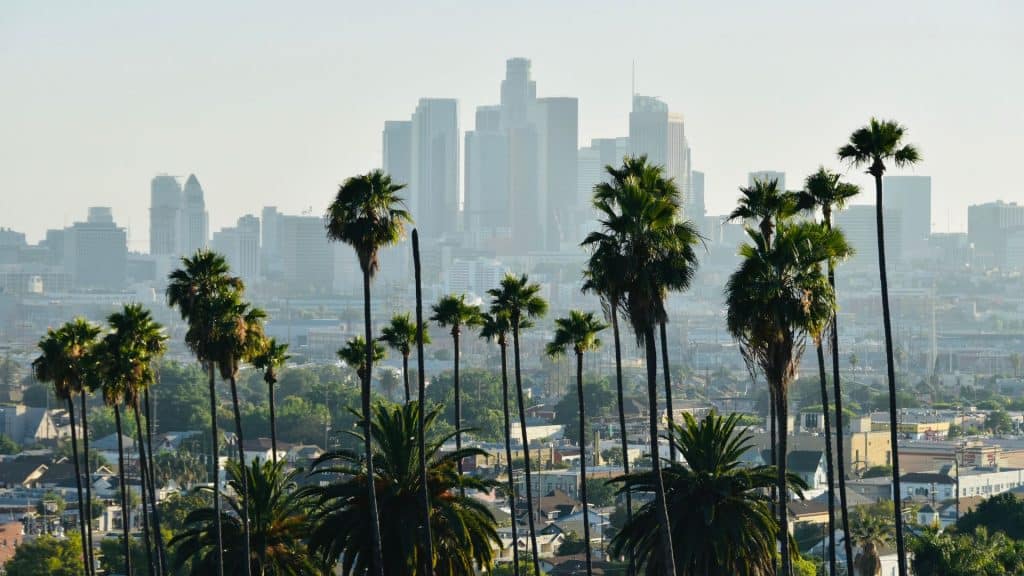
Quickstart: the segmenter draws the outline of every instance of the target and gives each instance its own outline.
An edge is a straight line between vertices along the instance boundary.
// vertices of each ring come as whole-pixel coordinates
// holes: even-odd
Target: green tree
[[[535,567],[537,564],[533,561],[533,557],[528,552],[520,556],[520,560],[511,562],[507,562],[496,565],[490,574],[493,576],[544,576],[547,574],[542,571],[538,573]]]
[[[21,447],[8,436],[5,434],[0,433],[0,454],[5,455],[17,454],[21,451]]]
[[[411,390],[409,376],[408,361],[416,341],[417,327],[408,313],[394,315],[387,326],[382,329],[379,340],[392,349],[397,351],[401,354],[405,399],[406,404],[411,401]],[[424,328],[424,344],[430,344],[429,332]]]
[[[963,515],[957,522],[956,527],[959,532],[967,534],[973,533],[979,528],[986,528],[990,534],[1000,532],[1015,540],[1024,540],[1024,503],[1010,492],[996,495],[981,502],[972,510]]]
[[[556,318],[555,323],[555,333],[553,339],[546,347],[547,354],[552,357],[557,357],[565,354],[567,349],[571,348],[576,358],[576,374],[578,413],[580,461],[580,471],[581,475],[580,492],[583,510],[584,549],[587,576],[592,575],[592,561],[590,545],[590,534],[588,488],[586,475],[587,447],[585,428],[586,417],[583,378],[583,359],[585,353],[595,351],[602,345],[597,335],[607,327],[592,313],[572,310],[568,317]]]
[[[615,497],[616,489],[613,484],[604,479],[596,478],[587,479],[587,489],[589,501],[597,507],[602,507],[613,506],[615,503]]]
[[[121,541],[115,538],[104,538],[99,542],[100,560],[100,568],[104,574],[121,574],[126,573],[125,554]],[[130,550],[134,572],[138,576],[148,576],[152,574],[151,567],[147,564],[145,546],[141,541],[133,539],[130,543]]]
[[[77,534],[71,534],[68,538],[60,539],[47,535],[25,541],[17,547],[14,555],[4,566],[7,576],[79,576],[85,572],[83,561],[82,540]]]
[[[867,166],[867,172],[873,177],[875,185],[876,229],[887,368],[887,379],[890,398],[889,407],[893,473],[893,493],[901,495],[899,455],[897,446],[898,434],[895,369],[888,290],[884,233],[883,190],[883,178],[889,161],[900,168],[918,163],[921,158],[916,146],[904,143],[906,128],[896,122],[871,118],[867,126],[857,129],[850,136],[848,142],[837,151],[838,158],[856,167]],[[903,518],[897,510],[894,514],[899,576],[907,576],[906,551],[903,532]]]
[[[740,248],[741,264],[726,283],[727,329],[739,343],[741,352],[748,365],[761,371],[767,380],[776,409],[778,441],[777,491],[783,573],[789,573],[791,564],[790,551],[785,539],[788,535],[786,475],[788,406],[788,389],[796,374],[807,335],[819,335],[832,317],[835,307],[834,294],[821,267],[830,259],[843,257],[849,249],[841,233],[816,223],[804,222],[792,223],[781,217],[774,224],[775,237],[770,245],[761,232],[747,227],[751,241]]]
[[[1013,421],[1005,409],[998,409],[992,411],[986,416],[985,423],[985,428],[994,434],[998,435],[1012,433],[1014,426]]]
[[[675,443],[683,462],[667,462],[662,472],[670,509],[675,571],[684,576],[714,574],[759,575],[773,573],[775,559],[775,541],[780,531],[766,490],[775,483],[776,466],[745,467],[741,463],[741,456],[752,447],[752,435],[735,429],[739,417],[735,414],[725,417],[712,413],[700,421],[687,414],[682,425],[670,427],[668,440]],[[659,547],[656,502],[650,501],[643,505],[611,540],[612,554],[621,555],[632,548],[639,563],[651,575],[667,573]],[[619,477],[615,481],[622,484],[620,492],[650,493],[654,491],[654,471],[642,471]],[[787,487],[798,493],[805,486],[797,476],[787,475]]]
[[[474,498],[459,495],[461,487],[490,492],[493,482],[458,474],[455,462],[462,458],[485,454],[482,450],[469,448],[444,454],[439,451],[444,442],[451,440],[454,433],[437,437],[429,432],[440,411],[436,408],[424,416],[424,426],[431,439],[425,444],[428,464],[428,488],[431,496],[430,524],[434,556],[431,563],[435,574],[473,574],[476,570],[489,571],[493,562],[492,546],[499,542],[495,527],[495,519],[486,506]],[[420,469],[417,434],[420,404],[410,403],[402,406],[375,405],[372,424],[380,465],[375,471],[382,525],[395,549],[385,557],[385,572],[390,575],[422,574],[423,548],[418,537],[420,518]],[[314,555],[328,566],[341,557],[340,573],[346,576],[365,573],[370,567],[373,551],[372,534],[367,525],[373,520],[366,498],[367,473],[365,460],[352,450],[327,453],[315,462],[312,472],[314,478],[322,478],[325,485],[313,485],[306,491],[315,501],[309,545]]]
[[[268,399],[271,439],[272,453],[272,462],[277,463],[277,439],[275,387],[277,379],[278,370],[283,367],[289,358],[288,352],[288,344],[279,344],[273,337],[264,341],[259,353],[252,358],[253,367],[264,372],[264,380],[268,388]]]
[[[227,544],[226,566],[233,573],[239,573],[247,563],[244,542],[247,537],[241,525],[242,508],[249,507],[249,517],[253,519],[251,537],[254,544],[249,564],[252,573],[296,576],[320,572],[305,546],[304,539],[309,531],[304,492],[297,490],[296,478],[301,471],[284,472],[285,462],[262,462],[257,459],[245,468],[233,461],[227,464],[229,494],[226,498],[230,512],[223,512],[222,523]],[[212,571],[217,560],[213,547],[215,540],[211,532],[215,531],[214,508],[203,507],[192,510],[184,519],[184,528],[170,541],[175,550],[172,566],[177,571],[190,564],[189,574],[198,576]],[[241,479],[244,475],[250,476],[246,482]]]
[[[363,279],[364,336],[366,375],[362,379],[361,399],[364,451],[367,468],[371,477],[374,471],[371,426],[371,381],[374,352],[371,315],[371,280],[379,267],[378,252],[381,248],[395,244],[404,236],[405,225],[411,223],[412,219],[399,193],[405,185],[392,182],[391,177],[379,169],[349,178],[342,184],[327,211],[327,239],[345,243],[353,247],[359,261]],[[370,528],[374,547],[373,573],[377,576],[384,576],[380,519],[377,509],[376,486],[371,482],[366,484],[372,520]]]
[[[531,283],[526,275],[518,276],[509,273],[502,280],[499,287],[487,291],[492,300],[490,310],[492,315],[506,317],[512,334],[515,385],[521,437],[523,444],[525,483],[529,532],[535,572],[540,573],[539,560],[539,549],[537,544],[532,491],[532,475],[521,372],[520,331],[532,325],[533,320],[546,314],[548,305],[540,295],[540,284]]]
[[[178,308],[182,318],[188,325],[184,341],[206,371],[208,380],[211,438],[210,479],[217,485],[219,476],[219,435],[217,417],[217,400],[215,377],[217,353],[214,329],[222,319],[223,301],[243,288],[242,279],[230,275],[228,264],[223,256],[207,250],[199,250],[193,256],[182,258],[182,266],[170,273],[166,293],[169,306]],[[213,497],[217,521],[216,540],[218,557],[222,556],[223,542],[220,526],[220,490],[214,490]],[[217,575],[223,576],[223,559],[219,558],[217,564]]]

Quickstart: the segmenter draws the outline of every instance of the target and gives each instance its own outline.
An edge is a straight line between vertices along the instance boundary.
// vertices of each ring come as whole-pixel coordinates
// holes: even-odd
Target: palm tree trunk
[[[365,371],[361,384],[362,388],[361,393],[365,458],[367,470],[371,532],[373,548],[373,573],[377,576],[384,576],[383,567],[382,542],[380,529],[378,505],[376,492],[371,433],[371,391],[373,348],[374,340],[372,334],[370,279],[369,270],[363,270],[364,320],[366,351]]]
[[[616,374],[616,383],[622,463],[624,476],[629,474],[629,467],[628,444],[626,426],[624,398],[620,332],[618,320],[617,307],[613,304],[610,310],[615,352]],[[631,524],[633,515],[631,491],[625,491],[627,524]],[[631,546],[629,556],[629,567],[626,576],[632,576],[636,573],[635,555]]]
[[[832,453],[832,439],[830,420],[830,410],[826,379],[826,371],[823,347],[820,338],[816,343],[816,349],[819,368],[820,391],[821,393],[825,443],[826,473],[828,488],[827,492],[828,498],[828,548],[829,576],[836,576],[835,522],[834,471]]]
[[[833,396],[835,407],[836,451],[838,455],[836,459],[840,502],[844,549],[846,561],[847,574],[852,575],[854,563],[852,542],[849,537],[850,532],[846,485],[846,453],[844,445],[845,441],[843,429],[843,415],[842,393],[840,379],[837,315],[833,313],[830,332],[833,381]],[[830,261],[828,268],[828,279],[834,295],[835,293],[835,278],[833,265]],[[831,221],[829,217],[825,221],[827,229],[831,230]]]
[[[462,447],[461,436],[461,403],[460,374],[459,370],[460,364],[460,335],[458,325],[453,327],[452,332],[454,351],[454,371],[453,375],[454,395],[454,411],[456,451],[461,451]],[[460,480],[463,474],[463,463],[461,457],[457,463],[457,468]],[[460,495],[465,497],[465,489],[460,485]]]
[[[657,398],[657,350],[654,333],[654,328],[652,324],[646,329],[644,334],[646,354],[648,389],[649,417],[649,431],[652,467],[653,475],[655,479],[655,499],[658,515],[660,538],[660,545],[658,549],[661,554],[662,574],[669,576],[675,576],[676,572],[670,524],[659,452],[658,429],[659,414]]]
[[[579,422],[580,459],[581,473],[580,492],[583,509],[583,537],[585,545],[585,563],[587,576],[592,576],[592,559],[587,486],[586,467],[586,444],[585,425],[586,421],[583,382],[583,352],[576,352],[577,368],[577,392],[578,400]]]
[[[222,527],[221,502],[219,487],[219,435],[217,417],[217,404],[216,397],[214,365],[212,361],[207,361],[208,381],[210,401],[212,444],[211,445],[211,474],[214,491],[213,495],[215,515],[215,526],[217,547],[216,552],[218,576],[224,576],[223,565],[223,553],[224,549]]]
[[[403,378],[404,382],[405,402],[407,405],[411,400],[411,394],[409,377],[408,366],[408,354],[404,352],[402,357],[403,367]]]
[[[665,395],[667,410],[667,422],[670,430],[674,422],[671,377],[668,351],[666,322],[659,322],[660,339],[664,380]],[[671,442],[669,442],[670,461],[674,462],[676,459],[676,454],[675,445]]]
[[[277,463],[277,445],[276,422],[276,414],[275,407],[276,403],[274,386],[275,380],[273,377],[268,380],[268,396],[270,420],[270,427],[272,450],[272,460],[275,467]]]
[[[783,383],[776,383],[775,403],[778,422],[777,484],[779,529],[779,537],[782,567],[782,575],[787,576],[792,575],[792,565],[789,542],[788,510],[787,506],[788,494],[787,481],[787,469],[788,415],[787,396]]]
[[[890,311],[888,293],[884,232],[882,175],[880,171],[874,171],[876,191],[876,220],[879,268],[885,341],[889,398],[889,405],[892,477],[896,542],[899,576],[907,576],[906,550],[903,529],[898,441],[898,414],[896,402],[896,387]]]
[[[120,486],[120,496],[122,511],[122,524],[124,564],[125,573],[129,576],[134,576],[134,572],[130,547],[130,511],[128,506],[127,487],[125,468],[123,441],[123,430],[121,417],[120,406],[116,403],[114,407],[115,422],[118,444],[118,470]]]
[[[86,395],[83,391],[80,396],[83,450],[83,462],[85,466],[85,491],[86,503],[85,510],[87,539],[83,539],[83,545],[87,547],[89,560],[87,564],[87,573],[91,575],[95,575],[95,561],[93,543],[92,508],[91,509],[92,498],[91,481],[92,483],[91,467],[89,456],[89,435],[87,412]]]
[[[74,403],[69,393],[66,400],[71,426],[72,454],[73,458],[77,492],[79,513],[79,521],[81,537],[83,545],[83,559],[87,573],[91,573],[90,555],[87,549],[88,538],[86,528],[86,516],[85,509],[87,505],[84,501],[77,439],[76,424],[74,409]]]
[[[433,573],[433,546],[430,522],[430,512],[431,508],[429,494],[425,442],[425,364],[423,339],[423,314],[421,272],[418,231],[414,229],[412,233],[412,241],[415,279],[416,312],[418,383],[418,443],[421,492],[422,522],[423,570],[422,574],[425,576]]]
[[[147,465],[145,445],[145,439],[142,432],[140,413],[137,402],[133,402],[131,407],[135,421],[138,452],[138,464],[140,483],[141,506],[143,514],[143,527],[146,557],[149,568],[149,574],[156,575],[161,573],[156,560],[156,556],[153,552],[153,539],[151,531],[149,508],[146,495],[150,493],[148,482]]]
[[[152,413],[149,388],[144,389],[144,404],[146,423],[146,438],[148,454],[148,474],[155,540],[157,556],[157,560],[161,575],[167,572],[167,558],[165,545],[161,528],[160,512],[158,506],[158,497],[156,485],[155,454],[152,445]],[[159,374],[156,381],[159,382]]]
[[[529,443],[527,434],[526,415],[522,385],[520,359],[519,322],[519,318],[512,318],[513,336],[514,372],[518,405],[521,437],[523,444],[523,448],[525,471],[525,487],[527,502],[529,532],[533,557],[534,573],[541,574],[539,563],[539,554],[536,536],[533,502],[531,466]]]
[[[769,418],[770,450],[770,465],[777,466],[778,462],[777,453],[777,444],[778,440],[777,427],[777,415],[774,389],[769,384],[769,409],[770,413]],[[778,486],[773,486],[771,495],[771,499],[776,517],[779,513],[779,508]],[[777,567],[773,562],[773,568]]]
[[[237,391],[236,378],[233,373],[229,380],[237,439],[237,443],[239,462],[242,470],[243,490],[243,501],[247,500],[250,496],[248,481],[249,474],[245,463],[243,432]],[[242,518],[244,537],[245,574],[251,575],[251,553],[249,505],[242,505]]]
[[[516,510],[516,499],[510,436],[510,412],[508,398],[507,343],[502,340],[499,344],[501,355],[503,414],[504,418],[505,447],[508,481],[509,504],[510,508],[513,549],[513,576],[519,576],[518,526]]]

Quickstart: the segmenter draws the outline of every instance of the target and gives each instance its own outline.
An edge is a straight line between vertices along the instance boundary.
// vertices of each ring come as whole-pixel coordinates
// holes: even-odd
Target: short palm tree
[[[193,256],[183,258],[181,267],[171,272],[166,293],[169,306],[178,308],[182,318],[189,324],[184,341],[207,372],[211,415],[211,446],[210,477],[215,486],[219,484],[219,435],[217,419],[217,398],[215,382],[216,368],[216,351],[213,338],[214,328],[219,318],[218,305],[229,295],[244,289],[241,279],[230,275],[229,267],[224,257],[209,250],[199,250]],[[218,557],[222,556],[223,544],[219,528],[221,515],[219,490],[214,490],[213,494],[218,545],[215,550]],[[223,561],[217,561],[217,576],[223,576]]]
[[[728,216],[729,221],[744,220],[755,220],[756,224],[767,244],[771,246],[776,221],[794,215],[798,210],[798,199],[796,195],[779,188],[777,179],[755,179],[751,186],[740,188],[741,196],[736,207]]]
[[[856,167],[867,166],[867,173],[873,177],[875,185],[876,229],[886,354],[889,395],[890,428],[892,448],[892,474],[894,494],[900,494],[900,472],[898,442],[895,371],[886,266],[883,206],[883,176],[887,168],[886,163],[890,162],[899,168],[914,165],[921,160],[920,153],[914,145],[905,143],[906,128],[897,122],[871,118],[868,125],[855,130],[850,136],[848,143],[838,150],[838,158]],[[903,576],[907,574],[906,550],[901,513],[897,508],[894,515],[899,574]]]
[[[568,317],[555,319],[556,328],[553,340],[546,346],[548,356],[557,357],[565,354],[567,349],[571,348],[576,358],[576,377],[579,420],[580,476],[580,492],[583,509],[583,524],[586,572],[588,576],[592,575],[592,562],[586,470],[587,455],[585,401],[583,382],[583,358],[585,353],[597,350],[602,344],[597,335],[608,327],[592,313],[572,310]]]
[[[405,226],[413,220],[398,193],[405,186],[393,182],[389,176],[380,170],[348,178],[340,187],[326,214],[327,239],[346,243],[353,247],[359,261],[363,277],[365,349],[366,376],[363,380],[361,390],[364,451],[369,472],[373,477],[373,455],[370,416],[373,345],[371,310],[371,280],[378,268],[378,253],[381,248],[397,243],[404,235]],[[373,563],[375,576],[384,576],[380,522],[376,508],[375,485],[371,481],[367,486],[373,522],[371,528],[377,561]]]
[[[834,295],[822,269],[828,259],[845,257],[849,250],[842,233],[811,222],[792,223],[783,218],[773,222],[775,238],[770,247],[760,231],[747,227],[750,242],[740,247],[741,264],[726,283],[727,328],[740,345],[740,350],[749,366],[762,372],[768,382],[776,408],[778,435],[778,506],[783,574],[789,574],[791,569],[790,551],[786,541],[788,533],[786,462],[787,446],[788,388],[796,374],[807,336],[821,333],[833,315],[835,306]]]
[[[458,459],[485,454],[482,450],[469,448],[444,454],[439,451],[454,433],[430,438],[426,444],[428,466],[428,487],[431,497],[430,523],[434,555],[432,559],[433,573],[451,576],[489,570],[493,562],[493,546],[500,542],[495,527],[495,519],[486,506],[476,499],[460,495],[461,488],[489,491],[494,483],[470,476],[459,476],[456,467]],[[422,574],[423,548],[418,538],[420,486],[420,457],[417,437],[419,404],[415,402],[399,406],[375,404],[371,430],[377,443],[379,466],[375,472],[382,526],[393,549],[385,558],[385,573],[396,576]],[[366,500],[368,475],[364,459],[356,452],[342,450],[325,454],[314,463],[311,475],[322,482],[305,490],[314,501],[309,542],[311,552],[323,563],[329,565],[341,557],[340,573],[346,576],[364,574],[371,568],[373,548],[372,534],[367,525],[372,522],[372,514]],[[427,432],[440,414],[439,407],[424,415]]]
[[[346,345],[337,351],[337,356],[354,371],[361,380],[366,378],[368,367],[365,354],[366,346],[365,341],[362,336],[354,336],[347,340]],[[378,362],[383,361],[386,357],[386,349],[374,340],[372,349],[373,355],[373,362]]]
[[[56,397],[65,401],[71,425],[72,454],[75,472],[78,499],[80,528],[83,545],[83,560],[88,572],[92,574],[91,525],[87,520],[89,512],[84,499],[77,438],[77,429],[73,395],[78,394],[82,396],[82,416],[85,417],[85,408],[86,381],[91,350],[100,332],[100,328],[81,318],[77,318],[56,330],[50,329],[38,344],[40,355],[32,363],[33,373],[38,381],[52,383]],[[86,453],[86,487],[92,482]],[[83,439],[89,432],[83,419]]]
[[[859,186],[840,181],[840,175],[820,167],[818,171],[806,178],[803,190],[797,193],[797,202],[800,209],[812,211],[820,210],[824,226],[831,231],[833,212],[844,208],[847,202],[859,193]],[[836,447],[838,454],[844,454],[843,415],[843,403],[840,379],[837,318],[835,313],[828,328],[831,348]],[[828,402],[825,384],[825,371],[821,336],[815,340],[819,362],[819,374],[822,381],[822,400],[826,433],[826,459],[829,464],[827,472],[830,491],[833,484],[831,465]],[[849,533],[849,514],[845,481],[845,458],[836,458],[843,534]],[[847,574],[853,574],[852,544],[845,538]],[[835,293],[835,260],[828,262],[828,277],[830,286]],[[834,499],[830,497],[829,503],[830,533],[835,534]],[[830,559],[833,563],[836,555],[834,538],[829,538]],[[836,573],[833,565],[831,573]]]
[[[244,541],[246,537],[241,525],[242,509],[249,508],[249,516],[253,519],[251,534],[254,552],[249,561],[251,573],[279,576],[297,576],[325,572],[308,553],[304,541],[309,532],[307,508],[296,482],[301,470],[286,471],[284,462],[262,462],[258,459],[244,468],[233,460],[227,463],[228,485],[232,489],[226,499],[230,512],[222,512],[221,522],[227,544],[225,562],[230,574],[244,573],[246,561]],[[181,571],[191,560],[189,575],[196,576],[212,573],[217,562],[216,547],[216,511],[212,508],[200,508],[190,512],[185,519],[183,528],[169,543],[175,548],[171,565],[174,570]]]
[[[429,319],[440,327],[449,327],[453,342],[453,354],[454,416],[456,449],[460,450],[462,445],[461,404],[461,395],[459,373],[460,363],[460,338],[462,327],[479,327],[481,310],[479,306],[465,303],[465,295],[450,295],[442,297],[432,308],[433,315]],[[458,467],[460,475],[462,472],[462,463],[458,462]]]
[[[689,414],[684,414],[684,423],[670,428],[667,439],[677,446],[683,462],[669,462],[663,472],[672,523],[675,571],[682,576],[704,576],[708,574],[736,574],[742,576],[766,576],[774,573],[776,541],[779,530],[767,491],[776,481],[777,471],[773,465],[747,467],[742,462],[742,455],[752,448],[752,436],[745,430],[737,428],[739,416],[735,414],[725,417],[711,413],[699,421]],[[648,575],[663,574],[663,556],[659,554],[658,513],[653,502],[647,502],[611,541],[611,549],[615,554],[634,553]],[[651,493],[654,489],[653,471],[644,471],[618,477],[615,481],[622,484],[619,493]],[[787,478],[789,488],[798,494],[806,486],[799,477],[789,474]]]
[[[528,511],[528,521],[535,573],[539,574],[539,549],[537,544],[532,491],[531,464],[521,375],[520,334],[533,320],[544,315],[547,310],[547,302],[541,297],[539,284],[531,283],[526,275],[518,276],[509,273],[502,280],[499,286],[488,291],[492,299],[490,310],[492,315],[507,315],[513,338],[514,379],[515,379],[521,438],[523,443],[525,483],[525,487]]]
[[[401,354],[403,374],[405,400],[406,404],[411,401],[411,390],[409,376],[408,361],[416,341],[417,328],[408,313],[394,315],[387,326],[381,330],[381,336],[377,339]],[[430,344],[429,332],[424,330],[424,344]]]
[[[512,459],[510,432],[511,422],[509,401],[507,352],[508,346],[508,334],[511,329],[508,314],[484,312],[481,317],[480,337],[486,340],[495,342],[499,347],[501,362],[502,392],[503,425],[505,453],[507,472],[507,485],[508,501],[510,510],[512,539],[513,544],[513,572],[515,576],[519,576],[518,521],[516,510],[516,495]]]
[[[853,515],[849,540],[860,549],[854,560],[855,574],[862,576],[875,576],[881,573],[880,549],[892,541],[892,526],[879,516],[867,513],[859,513]]]
[[[252,359],[253,367],[264,371],[264,379],[268,387],[268,402],[269,406],[272,456],[272,463],[277,464],[277,436],[275,407],[276,403],[274,386],[277,382],[278,370],[283,367],[290,357],[287,352],[289,344],[280,344],[273,338],[268,338],[263,343],[259,352]]]

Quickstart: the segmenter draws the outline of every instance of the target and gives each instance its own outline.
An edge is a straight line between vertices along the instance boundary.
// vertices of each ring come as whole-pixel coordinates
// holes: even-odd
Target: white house
[[[995,467],[976,467],[974,468],[961,468],[959,478],[959,494],[960,498],[978,496],[989,497],[1024,486],[1024,469],[1011,469]],[[929,500],[933,498],[937,500],[945,500],[954,499],[957,495],[957,481],[955,467],[945,466],[938,471],[909,473],[901,476],[901,499]]]

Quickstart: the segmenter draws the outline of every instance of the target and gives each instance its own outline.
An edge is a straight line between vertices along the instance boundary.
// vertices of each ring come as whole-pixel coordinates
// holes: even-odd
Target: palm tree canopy
[[[217,296],[209,307],[214,319],[209,336],[212,355],[211,360],[215,361],[223,379],[229,379],[237,375],[241,363],[252,359],[259,355],[265,345],[265,338],[263,324],[266,314],[262,309],[254,307],[247,302],[241,301],[239,292],[227,292]]]
[[[609,177],[609,181],[596,184],[593,191],[594,202],[613,198],[618,195],[618,191],[629,179],[639,182],[642,187],[653,194],[678,201],[680,193],[674,179],[666,176],[664,166],[649,163],[647,155],[625,156],[621,166],[606,165],[605,170]]]
[[[434,574],[449,576],[478,573],[490,569],[494,560],[492,547],[500,542],[495,527],[495,519],[487,507],[473,496],[460,496],[460,488],[489,492],[495,482],[458,473],[456,463],[461,459],[486,453],[474,447],[442,454],[442,445],[454,437],[454,432],[440,436],[429,433],[443,408],[436,407],[424,416],[426,434],[427,486],[430,497],[430,519],[434,553]],[[396,575],[419,573],[423,553],[419,533],[422,515],[418,433],[419,404],[412,402],[402,406],[379,404],[374,407],[371,432],[377,450],[374,469],[382,532],[388,535],[389,552],[385,557],[385,573]],[[341,450],[322,455],[314,464],[312,474],[323,482],[306,490],[314,498],[313,529],[309,541],[312,552],[328,563],[342,557],[341,575],[366,574],[371,555],[370,516],[367,498],[365,465],[361,453]]]
[[[223,314],[225,303],[245,287],[241,279],[230,275],[230,270],[225,258],[221,255],[205,249],[197,251],[192,257],[182,257],[182,267],[171,272],[166,292],[169,305],[179,309],[182,319],[188,322],[189,326],[185,339],[187,345],[200,361],[206,362],[214,359],[216,351],[212,349],[214,325]]]
[[[335,198],[328,208],[325,218],[328,239],[351,245],[358,257],[362,271],[372,277],[378,269],[377,255],[380,248],[394,244],[404,237],[405,225],[412,223],[412,218],[398,192],[405,188],[404,184],[394,183],[389,175],[378,169],[365,174],[350,177],[340,186]]]
[[[381,331],[381,335],[377,340],[407,357],[416,343],[417,333],[417,328],[414,321],[409,313],[395,314],[387,325]],[[423,344],[430,344],[431,340],[425,323],[423,327]]]
[[[502,345],[506,343],[507,336],[511,329],[511,325],[508,313],[503,311],[501,312],[485,312],[481,313],[481,321],[479,335],[482,339]],[[521,329],[529,328],[533,326],[532,322],[528,320],[523,320],[519,323]]]
[[[522,329],[527,327],[526,322],[540,317],[547,313],[548,304],[540,295],[540,285],[536,283],[531,283],[526,274],[519,276],[512,274],[507,274],[500,283],[499,287],[488,290],[488,294],[492,297],[491,314],[507,313],[511,329],[517,328]]]
[[[104,337],[102,346],[103,394],[105,402],[110,405],[126,402],[130,405],[134,405],[143,391],[156,381],[155,361],[166,351],[167,338],[162,326],[153,319],[150,311],[139,304],[127,304],[119,311],[110,315],[107,320],[110,330]]]
[[[795,195],[779,188],[777,179],[759,179],[754,179],[753,185],[739,188],[741,195],[736,208],[727,216],[729,221],[753,219],[759,222],[787,217],[796,213],[797,209]]]
[[[597,335],[608,326],[604,323],[598,320],[594,313],[571,310],[569,316],[555,319],[555,333],[553,339],[546,347],[546,353],[550,356],[555,357],[565,354],[567,349],[571,349],[578,354],[598,349],[602,344]]]
[[[90,354],[102,329],[82,318],[77,318],[72,321],[64,324],[56,330],[50,329],[37,345],[41,353],[32,363],[33,372],[37,380],[52,383],[57,397],[65,400],[73,394],[91,389],[91,383],[89,366]]]
[[[251,563],[253,573],[280,576],[297,576],[322,572],[308,553],[304,541],[309,532],[309,527],[304,496],[297,488],[296,477],[302,472],[297,469],[290,472],[285,472],[285,462],[262,462],[258,458],[244,469],[236,461],[230,461],[225,465],[230,489],[223,494],[229,509],[221,513],[225,551],[225,573],[244,573],[244,532],[240,520],[244,506],[248,506],[251,523],[252,556]],[[192,560],[190,575],[196,576],[216,573],[215,509],[211,508],[199,508],[189,513],[185,519],[183,529],[168,544],[175,548],[171,565],[177,570],[183,569],[188,560]],[[252,497],[246,497],[246,484]],[[205,487],[201,490],[212,492],[212,488]],[[247,482],[243,482],[243,474],[247,475]]]
[[[591,253],[583,272],[583,280],[582,293],[596,293],[599,297],[606,316],[610,321],[612,310],[622,306],[622,299],[627,289],[626,280],[629,269],[628,257],[624,252],[624,248],[616,236],[600,231],[589,233],[581,245]]]
[[[906,127],[895,121],[879,119],[872,117],[867,125],[856,130],[850,135],[848,143],[840,148],[837,153],[839,159],[847,162],[854,166],[868,166],[868,173],[879,178],[886,170],[885,163],[891,161],[899,168],[915,164],[921,160],[921,156],[915,145],[903,143],[907,132]]]
[[[479,326],[481,310],[479,306],[466,303],[464,294],[456,295],[450,294],[442,297],[432,308],[433,315],[429,319],[441,327],[450,327],[453,334],[457,334],[462,326],[473,327]]]
[[[362,336],[358,335],[350,338],[347,342],[345,346],[337,351],[338,358],[344,362],[351,368],[356,371],[360,378],[365,378],[366,356],[366,352],[367,348],[366,341]],[[372,347],[373,356],[372,361],[375,364],[385,359],[386,355],[386,349],[375,340]]]
[[[772,466],[749,467],[742,464],[742,455],[753,447],[752,435],[745,430],[737,430],[739,416],[735,414],[724,417],[711,412],[701,421],[686,413],[682,424],[672,424],[667,437],[681,455],[682,462],[663,462],[663,475],[669,512],[677,573],[684,576],[726,573],[748,576],[763,576],[773,573],[778,527],[767,490],[776,483],[776,468]],[[635,512],[632,523],[627,523],[611,542],[612,554],[623,555],[632,550],[648,575],[661,574],[658,529],[653,502],[649,502]],[[643,471],[620,477],[612,481],[623,484],[618,492],[649,493],[654,491],[654,472]],[[790,474],[787,479],[791,489],[799,496],[806,486],[798,476]]]
[[[843,209],[849,200],[861,192],[857,185],[850,183],[842,182],[839,174],[828,170],[823,167],[819,167],[818,171],[806,178],[803,190],[797,192],[797,205],[800,210],[812,211],[820,208],[827,222],[830,222],[831,213],[835,209]]]
[[[287,360],[291,357],[288,353],[288,344],[279,343],[273,338],[265,338],[258,353],[254,355],[251,359],[254,368],[264,371],[264,380],[268,383],[272,384],[277,382],[277,371],[286,364]]]

